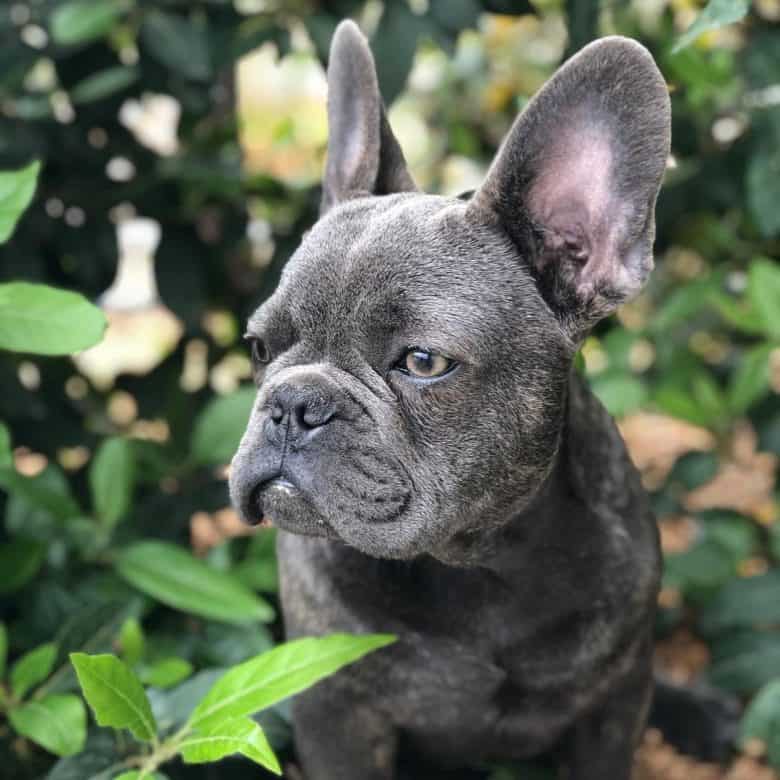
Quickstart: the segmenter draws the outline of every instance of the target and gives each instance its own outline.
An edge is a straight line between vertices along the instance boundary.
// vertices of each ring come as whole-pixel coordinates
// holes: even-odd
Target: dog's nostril
[[[329,422],[333,418],[335,413],[332,409],[312,409],[308,407],[303,407],[299,414],[299,420],[303,427],[312,429],[323,426]]]

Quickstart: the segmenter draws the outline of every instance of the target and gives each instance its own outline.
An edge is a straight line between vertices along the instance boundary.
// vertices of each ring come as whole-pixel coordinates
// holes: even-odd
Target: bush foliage
[[[150,777],[212,778],[208,768],[189,765],[242,753],[219,766],[219,778],[257,776],[247,757],[276,770],[274,750],[289,759],[289,711],[281,700],[388,639],[335,637],[306,645],[280,645],[273,531],[242,532],[228,509],[224,468],[237,444],[254,397],[240,335],[245,317],[274,288],[281,268],[317,214],[317,185],[245,160],[246,130],[236,109],[234,66],[240,56],[268,43],[283,57],[325,59],[332,30],[343,16],[359,16],[371,33],[385,100],[427,140],[412,166],[434,190],[469,181],[468,171],[484,169],[518,109],[564,56],[600,34],[621,32],[650,47],[670,86],[673,105],[673,155],[658,207],[657,268],[645,293],[596,330],[583,347],[584,368],[603,403],[618,417],[656,505],[668,560],[658,619],[659,649],[684,639],[707,656],[692,669],[675,657],[669,669],[688,679],[697,676],[741,697],[746,707],[735,752],[747,747],[780,770],[780,523],[776,477],[780,438],[780,5],[777,0],[637,3],[479,0],[296,0],[285,3],[219,0],[29,0],[0,7],[0,320],[0,762],[4,777],[57,779]],[[159,301],[124,301],[111,286],[118,264],[117,224],[132,215],[154,219],[161,229],[155,269]],[[271,134],[270,157],[288,159],[300,139],[289,121],[280,119]],[[148,135],[156,112],[178,111],[174,137]],[[103,339],[108,315],[107,356],[68,358]],[[218,717],[207,714],[241,690],[245,697]],[[271,696],[275,658],[289,676]],[[243,689],[252,676],[268,685],[254,697]],[[495,770],[495,778],[532,776],[510,767]],[[148,341],[154,354],[141,369],[137,352]]]

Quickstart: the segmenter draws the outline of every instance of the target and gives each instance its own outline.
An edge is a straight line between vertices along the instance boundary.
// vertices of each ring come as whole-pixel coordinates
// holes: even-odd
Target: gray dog
[[[613,422],[573,369],[573,358],[592,325],[638,293],[651,270],[655,203],[670,147],[670,108],[666,85],[647,50],[631,40],[613,37],[590,44],[561,68],[518,117],[479,190],[468,201],[417,193],[386,117],[369,48],[355,24],[343,22],[334,36],[328,73],[330,137],[321,216],[285,269],[279,287],[251,318],[248,328],[259,394],[232,470],[231,495],[248,522],[268,516],[278,525],[283,609],[288,636],[349,632],[394,632],[400,639],[294,700],[298,752],[309,780],[395,780],[400,765],[458,767],[496,759],[512,761],[552,751],[570,779],[627,780],[652,695],[651,634],[661,566],[657,530],[639,479]]]

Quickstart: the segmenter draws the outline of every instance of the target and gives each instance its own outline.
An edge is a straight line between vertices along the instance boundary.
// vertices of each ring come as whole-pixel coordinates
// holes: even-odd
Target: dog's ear
[[[369,194],[380,195],[417,189],[408,171],[400,147],[389,126],[379,89],[373,57],[364,36],[352,21],[346,20],[337,27],[331,45],[328,67],[328,109],[329,137],[321,209],[322,214],[338,203],[353,197]]]
[[[511,237],[533,272],[543,296],[575,339],[581,337],[591,325],[638,292],[653,267],[652,252],[655,203],[670,148],[670,106],[667,87],[650,54],[638,42],[611,36],[592,43],[568,61],[538,93],[519,116],[493,162],[484,183],[472,199],[468,211],[471,217],[496,223]]]

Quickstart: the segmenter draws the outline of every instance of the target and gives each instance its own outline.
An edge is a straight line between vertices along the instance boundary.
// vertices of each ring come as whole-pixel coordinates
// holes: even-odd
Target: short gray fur
[[[343,22],[334,37],[329,68],[330,137],[321,217],[288,264],[276,291],[251,318],[248,331],[268,346],[270,363],[256,366],[259,392],[250,422],[234,461],[230,484],[235,504],[250,523],[268,514],[278,527],[282,601],[288,637],[346,631],[396,633],[400,641],[339,673],[294,701],[296,743],[308,780],[397,780],[400,757],[426,779],[429,766],[462,766],[495,759],[512,760],[552,751],[571,780],[628,780],[634,747],[643,727],[652,690],[650,639],[661,568],[657,530],[644,492],[614,423],[571,366],[577,349],[592,325],[639,291],[651,268],[655,202],[670,148],[670,110],[666,87],[649,53],[636,42],[612,36],[592,43],[564,65],[522,113],[508,135],[481,188],[467,201],[418,193],[386,118],[368,45],[354,23]],[[393,368],[408,347],[426,348],[457,360],[456,369],[432,383],[415,380]]]

